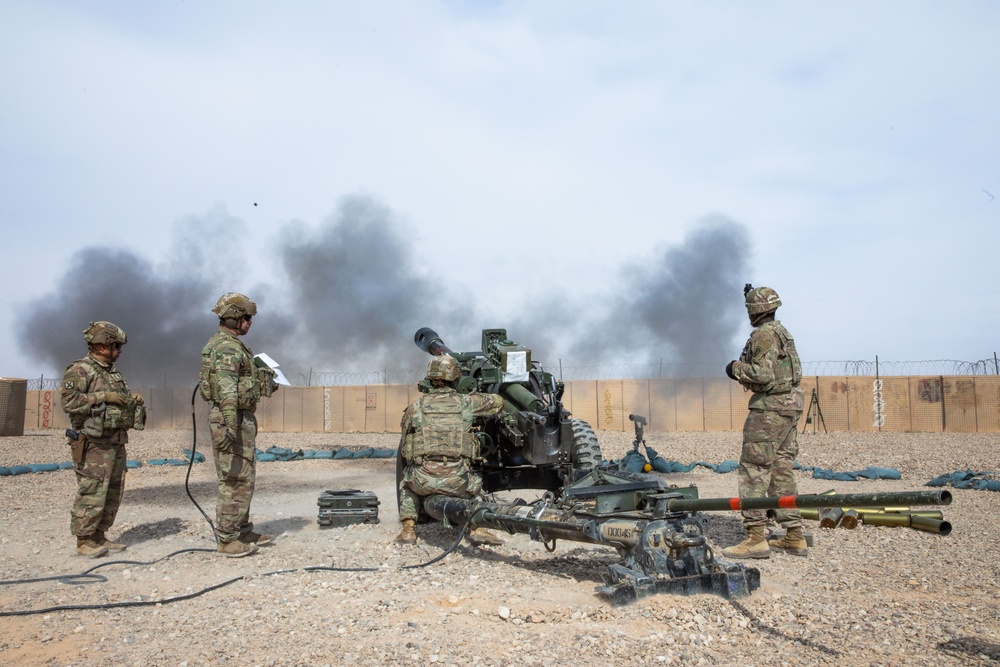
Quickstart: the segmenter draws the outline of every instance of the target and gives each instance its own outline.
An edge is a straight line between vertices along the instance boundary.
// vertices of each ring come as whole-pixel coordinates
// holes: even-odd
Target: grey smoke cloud
[[[387,206],[368,196],[342,198],[334,213],[315,227],[297,221],[278,230],[274,279],[248,286],[246,265],[239,242],[243,225],[220,207],[176,225],[174,245],[164,262],[155,264],[133,250],[89,247],[77,252],[54,293],[21,306],[15,327],[22,349],[34,359],[58,370],[86,352],[81,333],[91,320],[106,319],[123,326],[130,338],[119,364],[133,386],[195,386],[202,347],[218,323],[209,310],[224,291],[242,291],[257,302],[259,311],[246,342],[256,351],[265,351],[279,361],[293,384],[303,383],[310,372],[348,372],[417,370],[425,359],[412,343],[414,331],[423,326],[434,327],[454,350],[478,348],[481,328],[506,327],[510,336],[530,347],[551,372],[558,360],[576,364],[646,362],[657,359],[723,362],[734,356],[734,336],[743,322],[741,288],[747,280],[748,245],[746,229],[722,216],[706,219],[682,244],[661,250],[650,259],[621,267],[617,292],[603,295],[553,293],[544,300],[524,298],[525,307],[500,318],[491,304],[478,304],[464,286],[450,283],[419,262],[411,241],[412,233]]]
[[[280,255],[287,282],[286,301],[291,307],[283,317],[296,323],[292,339],[270,341],[290,366],[323,370],[371,370],[399,368],[401,362],[420,354],[412,344],[414,332],[423,325],[462,331],[473,318],[470,298],[462,295],[457,288],[447,288],[441,279],[419,266],[406,231],[390,209],[369,197],[353,196],[344,198],[336,212],[315,229],[302,224],[290,225],[281,232]],[[449,245],[449,253],[457,249]]]
[[[225,276],[226,256],[239,253],[243,224],[218,207],[202,216],[184,219],[175,226],[175,240],[161,264],[156,265],[132,250],[97,246],[81,249],[72,259],[54,293],[20,307],[15,327],[20,345],[29,356],[60,372],[68,363],[87,354],[82,334],[90,321],[107,320],[122,326],[129,338],[119,365],[134,385],[137,380],[146,386],[179,386],[194,385],[200,361],[200,347],[217,326],[209,310],[218,295],[212,296]]]
[[[650,363],[663,359],[684,369],[687,364],[692,372],[705,373],[705,365],[726,361],[734,357],[733,338],[746,319],[741,289],[749,277],[749,238],[743,226],[723,216],[716,215],[703,219],[699,228],[689,234],[680,245],[662,249],[650,260],[622,268],[626,290],[613,301],[609,311],[595,328],[596,335],[577,342],[573,349],[574,356],[604,360],[621,357],[623,352],[634,351],[630,357],[637,363]]]

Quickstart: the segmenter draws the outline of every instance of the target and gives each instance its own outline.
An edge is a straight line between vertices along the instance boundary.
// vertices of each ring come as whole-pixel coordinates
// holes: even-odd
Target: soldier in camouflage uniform
[[[755,327],[739,359],[728,363],[726,374],[752,393],[749,403],[749,414],[744,425],[742,450],[739,469],[740,496],[749,498],[771,496],[798,495],[793,467],[798,451],[796,436],[798,421],[804,408],[804,395],[799,386],[802,376],[801,365],[792,336],[774,315],[781,302],[776,292],[768,287],[752,288],[749,284],[745,290],[745,301],[751,324]],[[771,549],[801,556],[807,555],[807,544],[803,536],[801,516],[797,510],[777,509],[776,521],[786,529],[786,536],[770,542],[764,537],[767,518],[765,510],[746,510],[742,512],[744,526],[749,535],[742,543],[723,550],[723,556],[731,558],[769,558]]]
[[[128,337],[123,330],[109,321],[90,322],[84,333],[89,355],[72,363],[66,369],[62,380],[61,403],[78,438],[70,441],[78,487],[71,514],[70,529],[77,539],[76,553],[81,556],[95,558],[107,555],[109,551],[124,551],[126,545],[107,540],[106,533],[113,524],[122,499],[126,466],[126,446],[129,428],[141,429],[144,425],[144,410],[142,397],[129,391],[125,379],[114,366]]]
[[[257,424],[254,411],[261,396],[270,396],[276,388],[275,373],[268,368],[256,366],[253,353],[238,337],[248,333],[257,310],[255,303],[242,294],[231,292],[220,297],[213,311],[219,318],[219,328],[203,348],[199,384],[200,396],[211,404],[209,422],[216,471],[219,482],[215,525],[219,553],[227,557],[241,557],[256,553],[258,546],[274,542],[274,535],[255,533],[249,514],[255,483],[256,445]]]
[[[430,361],[426,377],[431,385],[426,394],[417,399],[404,412],[400,428],[404,436],[401,455],[406,464],[399,489],[399,516],[403,527],[395,541],[405,544],[416,544],[415,524],[419,516],[421,497],[438,494],[470,499],[481,494],[482,482],[480,475],[470,469],[469,461],[478,455],[478,442],[471,430],[475,419],[499,414],[505,400],[497,394],[459,393],[452,385],[462,374],[458,362],[449,355],[440,355]],[[478,528],[469,535],[472,542],[480,544],[502,544],[498,535],[484,528]]]

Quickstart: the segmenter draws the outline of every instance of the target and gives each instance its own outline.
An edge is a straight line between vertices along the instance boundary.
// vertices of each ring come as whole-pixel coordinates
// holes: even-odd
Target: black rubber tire
[[[577,419],[571,419],[573,442],[571,452],[574,471],[589,471],[603,462],[601,448],[594,430],[587,422]]]

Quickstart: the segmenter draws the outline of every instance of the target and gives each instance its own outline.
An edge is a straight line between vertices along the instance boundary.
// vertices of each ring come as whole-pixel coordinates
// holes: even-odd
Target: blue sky
[[[750,328],[740,311],[743,282],[773,286],[786,304],[779,311],[806,360],[984,360],[997,350],[993,251],[1000,235],[1000,93],[997,2],[419,2],[68,2],[7,0],[0,4],[0,203],[5,230],[0,375],[29,378],[60,371],[81,349],[87,319],[120,319],[151,341],[182,337],[150,319],[192,321],[183,338],[200,339],[195,322],[213,323],[208,309],[225,290],[246,290],[263,306],[248,342],[303,366],[316,354],[325,370],[414,364],[421,354],[384,318],[405,311],[403,332],[440,321],[475,349],[478,329],[522,322],[550,355],[579,363],[675,355],[736,356]],[[395,270],[330,272],[311,292],[288,284],[312,279],[325,254],[297,267],[296,253],[334,248],[343,268],[360,259],[351,249],[365,225],[380,224],[363,267],[389,262]],[[648,330],[615,334],[622,347],[581,347],[579,330],[634,317]],[[699,337],[729,339],[731,350],[695,350],[656,336],[665,319]],[[133,260],[160,280],[138,293],[134,272],[119,281],[89,278]],[[721,253],[689,274],[670,263],[696,249]],[[696,304],[664,293],[633,297],[653,284],[687,295],[700,294]],[[732,231],[741,245],[699,243],[721,229]],[[135,355],[167,356],[167,344],[126,348]],[[332,329],[338,318],[368,325],[340,337]],[[302,313],[320,298],[325,320]],[[93,248],[102,266],[79,266]],[[720,322],[702,318],[698,308],[725,314]]]

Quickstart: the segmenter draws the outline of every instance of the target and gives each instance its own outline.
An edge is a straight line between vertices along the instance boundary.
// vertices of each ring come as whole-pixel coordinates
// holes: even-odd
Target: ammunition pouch
[[[105,425],[104,415],[106,408],[106,404],[101,403],[92,408],[89,414],[85,419],[82,428],[78,430],[82,435],[84,434],[94,438],[100,438],[104,435]]]
[[[201,398],[207,402],[213,402],[214,400],[212,389],[212,384],[210,376],[210,373],[203,363],[200,373],[199,371],[198,391]]]
[[[67,439],[71,449],[71,456],[74,467],[78,469],[82,467],[83,465],[87,441],[86,436],[81,432],[76,440]]]
[[[259,366],[254,368],[259,387],[259,395],[262,397],[270,397],[278,387],[275,380],[277,373],[270,368],[265,366],[260,368]]]
[[[133,429],[138,430],[144,430],[146,418],[146,408],[144,404],[137,404],[135,408],[134,415]]]
[[[105,438],[115,432],[135,428],[140,430],[144,429],[146,412],[145,406],[138,403],[127,394],[126,404],[122,405],[102,403],[93,407],[84,422],[80,432],[95,439]]]
[[[128,429],[133,428],[137,404],[129,395],[125,405],[106,404],[104,415],[104,427],[105,431],[111,431]]]
[[[446,440],[436,429],[429,433],[410,434],[414,443],[411,447],[413,460],[429,457],[464,458],[472,460],[479,459],[479,441],[472,432],[450,433]]]
[[[239,377],[237,384],[237,408],[241,410],[254,410],[260,397],[260,384],[255,374]]]

